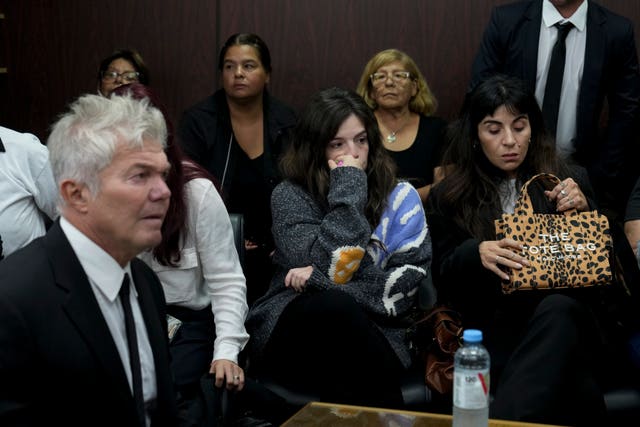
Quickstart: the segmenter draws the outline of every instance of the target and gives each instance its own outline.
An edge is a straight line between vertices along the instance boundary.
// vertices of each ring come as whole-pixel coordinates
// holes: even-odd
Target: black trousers
[[[280,317],[265,350],[260,372],[295,390],[308,390],[328,402],[387,407],[400,407],[402,403],[400,383],[404,368],[387,340],[359,303],[339,289],[316,292],[305,292],[289,303]]]
[[[214,317],[210,306],[196,311],[181,307],[171,305],[167,307],[168,313],[182,321],[181,325],[169,346],[171,358],[171,368],[177,389],[189,386],[199,387],[200,379],[209,372],[209,368],[212,360],[215,337],[215,330]]]
[[[567,296],[557,294],[544,297],[530,314],[525,311],[521,315],[530,315],[530,319],[519,326],[517,317],[512,324],[506,320],[495,326],[486,336],[491,337],[486,344],[492,357],[492,384],[495,388],[495,398],[490,408],[490,416],[494,418],[576,426],[605,425],[605,407],[602,393],[597,382],[597,370],[602,362],[602,344],[600,331],[594,316],[586,306]]]

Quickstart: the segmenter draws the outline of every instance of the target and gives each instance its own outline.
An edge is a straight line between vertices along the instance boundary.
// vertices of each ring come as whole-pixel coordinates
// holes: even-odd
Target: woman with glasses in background
[[[122,85],[138,82],[148,86],[149,82],[149,72],[142,57],[136,50],[130,49],[119,49],[101,61],[97,78],[97,83],[98,93],[103,96],[109,97],[116,88]]]
[[[413,59],[405,53],[396,49],[388,49],[375,54],[366,65],[357,88],[358,92],[373,110],[383,136],[383,144],[397,164],[399,177],[408,181],[417,189],[424,204],[431,188],[439,173],[440,156],[444,142],[444,131],[447,123],[440,118],[432,116],[437,109],[437,101]]]
[[[221,74],[221,89],[183,113],[178,130],[183,150],[189,157],[209,171],[218,181],[222,190],[222,196],[229,212],[243,214],[244,219],[245,255],[245,271],[249,304],[266,291],[272,274],[271,254],[274,248],[271,232],[271,217],[270,202],[272,190],[281,181],[276,163],[286,142],[288,130],[295,124],[296,116],[292,108],[270,95],[266,89],[272,72],[270,52],[264,41],[256,34],[243,33],[233,35],[225,42],[219,54],[218,68]]]

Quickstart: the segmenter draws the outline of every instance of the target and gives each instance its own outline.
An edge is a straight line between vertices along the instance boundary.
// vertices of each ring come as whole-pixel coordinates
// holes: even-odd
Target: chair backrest
[[[243,220],[243,215],[238,213],[229,213],[229,217],[231,221],[231,224],[234,236],[234,241],[241,265],[244,271],[244,263],[245,247],[243,229],[244,229]]]

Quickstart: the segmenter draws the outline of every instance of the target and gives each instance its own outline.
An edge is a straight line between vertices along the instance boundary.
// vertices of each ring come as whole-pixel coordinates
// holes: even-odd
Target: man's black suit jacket
[[[616,186],[625,185],[624,192],[628,196],[637,175],[637,157],[632,154],[640,153],[636,130],[640,106],[640,78],[633,26],[631,21],[612,12],[589,0],[586,27],[587,34],[583,73],[578,101],[575,161],[587,168],[598,197],[604,192],[616,191]],[[542,0],[529,0],[495,7],[472,68],[471,88],[494,73],[503,73],[521,78],[535,91],[539,36],[542,17]],[[605,133],[599,131],[605,98],[608,104],[608,119]]]
[[[4,427],[56,425],[67,426],[134,426],[137,419],[134,401],[120,357],[87,277],[58,221],[54,223],[48,233],[0,262],[0,425]],[[176,426],[176,405],[169,365],[164,294],[157,278],[143,262],[135,259],[130,264],[154,357],[158,388],[157,407],[152,414],[152,426]]]

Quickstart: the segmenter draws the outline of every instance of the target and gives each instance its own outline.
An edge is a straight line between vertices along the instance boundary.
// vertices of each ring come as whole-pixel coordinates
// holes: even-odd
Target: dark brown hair
[[[567,168],[557,157],[552,141],[546,132],[541,111],[533,94],[519,78],[496,75],[482,82],[467,94],[459,119],[452,123],[449,128],[450,145],[444,154],[443,163],[446,167],[447,175],[438,186],[439,201],[449,208],[455,222],[476,238],[487,239],[495,238],[493,219],[499,217],[502,211],[498,188],[505,175],[503,171],[495,167],[487,158],[479,147],[478,125],[486,116],[492,116],[501,105],[514,114],[527,114],[531,130],[531,137],[525,159],[517,170],[517,187],[535,174],[545,172],[562,176],[567,174]],[[487,210],[493,213],[492,219],[486,215]]]
[[[268,73],[271,73],[271,58],[269,50],[266,44],[258,35],[250,33],[238,33],[229,37],[221,49],[219,55],[218,66],[219,70],[223,69],[225,55],[229,48],[233,46],[246,45],[253,47],[256,51],[263,67]]]
[[[138,82],[148,86],[150,82],[150,76],[149,71],[140,53],[134,49],[118,49],[101,61],[97,76],[98,84],[101,82],[103,73],[107,70],[110,64],[117,59],[124,59],[131,63],[135,69],[139,73]]]
[[[343,122],[351,115],[355,115],[363,124],[367,134],[369,149],[367,163],[368,196],[365,212],[368,221],[372,227],[376,227],[386,206],[388,196],[396,185],[395,172],[395,164],[382,144],[382,138],[373,112],[359,95],[353,91],[333,87],[322,91],[312,97],[293,130],[291,142],[280,164],[284,177],[302,186],[317,200],[325,206],[329,185],[330,171],[325,154],[327,145],[335,136]]]

